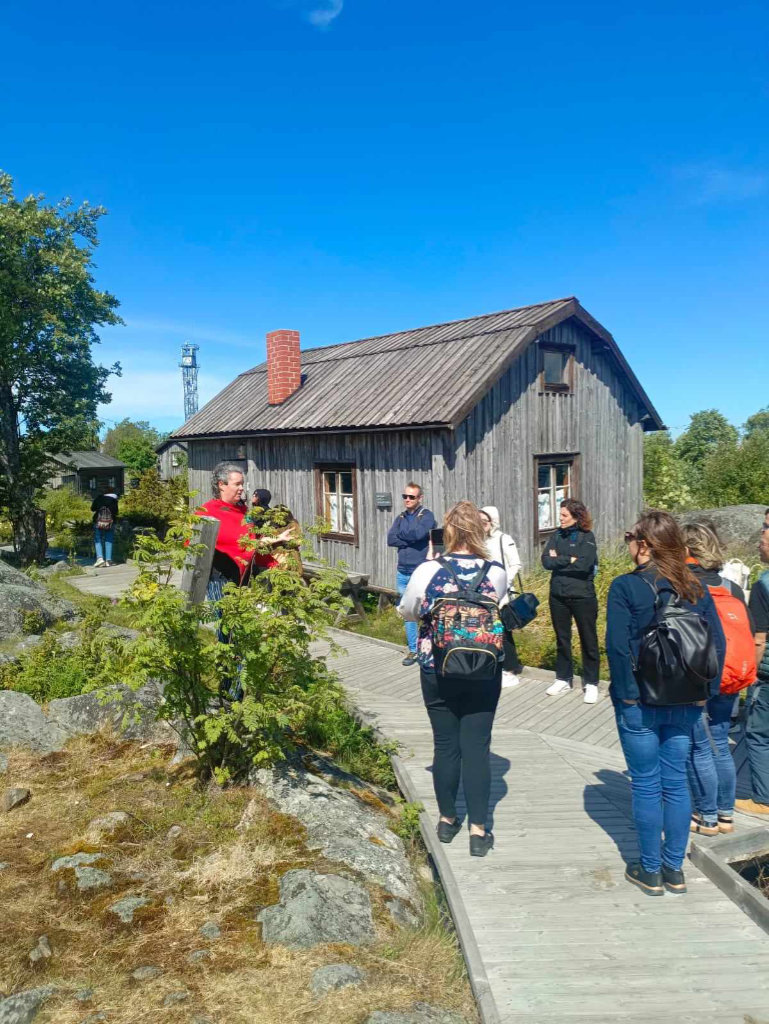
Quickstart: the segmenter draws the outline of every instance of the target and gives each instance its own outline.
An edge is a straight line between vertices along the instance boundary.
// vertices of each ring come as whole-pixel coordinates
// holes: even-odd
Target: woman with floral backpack
[[[724,550],[713,524],[694,523],[683,526],[684,539],[689,553],[688,566],[702,584],[708,588],[719,616],[726,643],[726,650],[719,694],[710,697],[699,721],[695,724],[687,767],[687,772],[693,807],[691,832],[711,836],[732,832],[737,780],[735,766],[729,743],[730,717],[735,695],[755,682],[756,670],[754,654],[753,625],[742,590],[737,584],[718,574],[724,562]]]
[[[440,842],[450,843],[462,827],[457,816],[456,800],[461,774],[469,824],[471,856],[484,857],[493,846],[493,834],[486,828],[491,784],[489,756],[492,725],[501,689],[504,627],[499,616],[499,603],[507,591],[507,577],[502,565],[488,560],[485,527],[477,506],[465,500],[452,506],[443,522],[445,555],[422,563],[414,571],[397,609],[403,619],[419,623],[417,658],[420,665],[422,694],[434,736],[433,782],[440,815],[437,832]]]

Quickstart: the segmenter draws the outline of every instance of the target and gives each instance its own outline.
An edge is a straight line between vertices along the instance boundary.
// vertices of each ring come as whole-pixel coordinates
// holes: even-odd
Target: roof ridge
[[[323,352],[419,331],[424,331],[503,315],[553,305],[560,302],[578,301],[574,295],[564,297],[530,305],[447,321],[437,324],[391,332],[327,346],[317,346],[307,349],[302,349],[302,356],[317,352]],[[458,341],[468,337],[475,337],[485,334],[499,333],[532,325],[523,323],[510,327],[500,327],[490,331],[474,331],[449,338],[440,338],[413,345],[412,347],[428,347],[439,344],[445,344],[450,341]],[[266,361],[238,374],[241,377],[260,372],[266,372]],[[372,352],[364,353],[367,357],[400,350],[396,348],[382,348]],[[333,357],[324,362],[336,361]]]
[[[303,353],[307,353],[361,343],[391,336],[425,330],[432,330],[468,321],[489,318],[554,304],[560,302],[577,301],[576,296],[572,295],[544,301],[539,303],[525,305],[483,314],[479,314],[412,328],[407,328],[330,345],[319,345],[312,348],[302,349]]]

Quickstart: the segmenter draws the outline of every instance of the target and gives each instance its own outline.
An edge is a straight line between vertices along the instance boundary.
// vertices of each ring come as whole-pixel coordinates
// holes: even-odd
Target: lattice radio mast
[[[197,352],[200,346],[186,342],[182,344],[180,366],[182,370],[183,393],[184,399],[184,416],[186,421],[198,411],[198,373]]]

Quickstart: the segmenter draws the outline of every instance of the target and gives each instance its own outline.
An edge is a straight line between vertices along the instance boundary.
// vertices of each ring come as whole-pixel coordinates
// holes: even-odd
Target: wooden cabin
[[[124,482],[125,464],[121,461],[96,451],[71,451],[50,456],[49,477],[45,486],[52,489],[69,487],[77,494],[93,498],[103,493],[114,492],[119,498],[124,492]]]
[[[168,438],[156,446],[157,462],[157,468],[160,479],[166,482],[183,474],[187,468],[188,457],[187,444],[172,438]]]
[[[267,362],[241,374],[171,436],[188,444],[190,487],[208,500],[211,470],[225,458],[242,467],[249,490],[264,486],[304,524],[323,516],[330,532],[316,544],[323,556],[369,575],[370,583],[392,587],[397,553],[386,544],[387,528],[402,509],[402,487],[412,479],[423,487],[426,504],[439,518],[459,498],[499,506],[503,528],[515,537],[525,563],[531,565],[557,524],[558,505],[565,496],[578,497],[593,511],[599,543],[617,539],[634,520],[642,506],[643,432],[663,428],[662,421],[611,335],[573,297],[448,323],[302,351],[296,331],[275,331],[267,335]]]

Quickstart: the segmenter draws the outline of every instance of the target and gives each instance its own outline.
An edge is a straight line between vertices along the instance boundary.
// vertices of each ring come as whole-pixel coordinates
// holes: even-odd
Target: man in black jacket
[[[388,546],[397,548],[398,552],[396,579],[396,588],[399,596],[403,595],[415,568],[426,560],[430,531],[436,527],[435,519],[431,511],[422,506],[423,491],[418,484],[411,482],[406,485],[402,497],[405,507],[395,520],[388,533]],[[416,664],[416,659],[418,628],[416,622],[405,622],[406,636],[409,650],[402,663],[408,666]]]
[[[560,528],[546,544],[541,559],[543,567],[552,572],[549,605],[557,642],[556,679],[546,692],[551,697],[565,692],[572,687],[573,669],[571,649],[572,620],[576,621],[582,650],[584,703],[597,702],[600,659],[597,632],[597,620],[598,608],[594,585],[594,579],[597,563],[597,551],[595,537],[591,531],[592,521],[584,505],[574,499],[565,499],[559,511]]]

